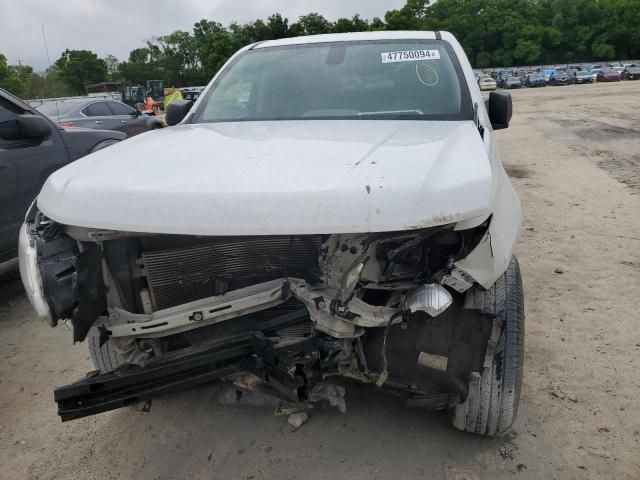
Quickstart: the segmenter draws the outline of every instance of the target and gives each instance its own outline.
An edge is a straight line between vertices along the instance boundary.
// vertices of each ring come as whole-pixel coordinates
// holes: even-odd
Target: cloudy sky
[[[145,39],[169,33],[178,29],[190,31],[194,23],[203,18],[217,21],[225,25],[234,20],[243,23],[278,12],[294,21],[301,15],[314,11],[322,14],[331,21],[341,17],[350,17],[357,13],[363,18],[383,17],[386,11],[403,6],[406,0],[174,0],[0,0],[0,52],[8,58],[10,64],[22,63],[31,65],[39,71],[47,66],[42,33],[44,25],[51,61],[55,61],[65,49],[90,49],[102,57],[109,53],[114,55],[120,60],[125,60],[132,49],[142,46]]]

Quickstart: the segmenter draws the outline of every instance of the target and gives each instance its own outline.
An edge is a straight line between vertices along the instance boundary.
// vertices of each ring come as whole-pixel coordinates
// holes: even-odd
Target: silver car
[[[123,103],[112,100],[98,99],[89,97],[85,99],[71,99],[46,103],[37,107],[39,111],[63,128],[76,127],[112,130],[124,132],[129,137],[151,130],[164,127],[159,118],[153,115],[143,114],[137,110]]]
[[[487,75],[478,78],[478,84],[480,88],[481,91],[492,90],[496,90],[497,86],[497,84],[495,80],[491,77]]]

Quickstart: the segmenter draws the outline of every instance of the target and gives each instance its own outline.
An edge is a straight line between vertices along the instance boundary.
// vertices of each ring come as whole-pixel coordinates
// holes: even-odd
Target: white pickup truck
[[[90,155],[52,174],[28,214],[20,235],[20,267],[24,283],[36,313],[52,325],[70,318],[74,341],[87,341],[96,374],[54,391],[61,418],[68,421],[242,372],[251,372],[291,401],[307,403],[329,377],[351,377],[397,393],[410,404],[450,411],[455,428],[488,436],[507,432],[516,416],[521,386],[524,332],[523,296],[519,268],[512,252],[521,221],[520,205],[499,158],[494,129],[507,128],[511,115],[510,94],[492,92],[485,103],[461,45],[447,32],[372,32],[292,38],[255,43],[234,54],[195,102],[177,101],[167,107],[168,129],[146,133]]]

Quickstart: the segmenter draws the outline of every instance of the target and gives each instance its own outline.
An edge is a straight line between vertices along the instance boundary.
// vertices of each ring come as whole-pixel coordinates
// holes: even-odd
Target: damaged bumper
[[[149,400],[154,396],[184,390],[216,380],[240,371],[249,371],[257,375],[291,401],[302,402],[307,399],[310,383],[313,379],[312,370],[318,370],[320,355],[317,347],[309,340],[295,344],[275,345],[264,336],[274,330],[299,323],[306,316],[306,312],[300,310],[271,320],[264,330],[247,332],[227,338],[225,342],[214,342],[195,348],[186,349],[151,361],[143,367],[133,366],[114,374],[91,375],[82,380],[54,390],[54,398],[58,405],[58,413],[63,421],[67,421],[115,409]]]
[[[499,270],[501,245],[494,232],[503,226],[493,217],[456,224],[402,232],[258,237],[206,237],[145,235],[64,227],[37,212],[20,234],[20,262],[23,281],[38,315],[54,325],[60,320],[71,319],[75,341],[83,341],[89,332],[124,358],[124,366],[55,390],[55,397],[64,421],[128,405],[164,393],[188,388],[240,371],[253,372],[289,399],[302,403],[316,382],[333,375],[346,376],[403,393],[410,403],[445,408],[467,396],[467,375],[482,368],[494,314],[486,307],[484,287]]]

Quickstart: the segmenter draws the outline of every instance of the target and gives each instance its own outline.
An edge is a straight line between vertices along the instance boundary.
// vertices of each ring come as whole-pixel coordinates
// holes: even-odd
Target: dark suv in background
[[[37,195],[48,176],[54,171],[71,162],[87,154],[101,149],[126,138],[126,134],[115,131],[71,128],[67,129],[60,128],[39,112],[6,91],[0,89],[0,273],[11,268],[16,264],[19,228],[23,221],[28,207]]]
[[[567,72],[563,70],[557,70],[551,74],[548,83],[553,86],[562,85],[567,85],[571,82],[571,78]]]

